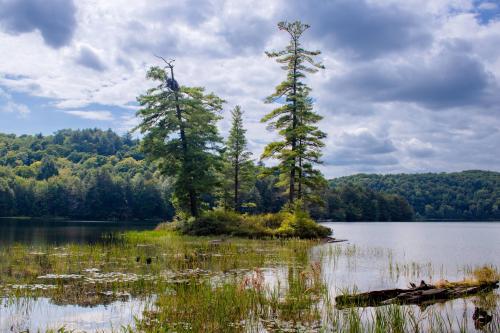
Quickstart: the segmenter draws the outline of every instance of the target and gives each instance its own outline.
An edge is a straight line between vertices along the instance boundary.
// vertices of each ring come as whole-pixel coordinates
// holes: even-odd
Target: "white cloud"
[[[67,111],[63,111],[64,113],[78,117],[89,120],[108,121],[113,120],[114,118],[111,112],[107,111],[90,111],[74,110],[71,110]]]
[[[498,8],[498,4],[491,2],[482,2],[478,7],[478,9],[483,10],[494,10]]]
[[[0,87],[0,112],[11,113],[17,114],[20,117],[25,117],[30,113],[30,109],[25,105],[20,103],[16,103],[12,100],[12,96],[2,89]]]

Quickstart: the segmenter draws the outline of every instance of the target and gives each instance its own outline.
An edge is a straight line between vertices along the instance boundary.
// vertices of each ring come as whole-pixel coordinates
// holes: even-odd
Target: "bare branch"
[[[175,62],[175,59],[171,59],[168,61],[164,58],[161,56],[157,56],[159,55],[154,54],[154,56],[162,60],[167,64],[169,68],[173,68],[174,67],[173,62]]]

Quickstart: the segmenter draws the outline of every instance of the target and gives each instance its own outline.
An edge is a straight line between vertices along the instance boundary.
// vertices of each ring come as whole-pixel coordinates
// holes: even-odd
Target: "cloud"
[[[435,150],[431,143],[425,142],[423,142],[416,138],[411,139],[405,143],[405,149],[408,153],[410,155],[417,158],[427,158],[435,154]]]
[[[93,111],[73,110],[69,110],[67,111],[63,111],[64,113],[78,117],[89,120],[106,121],[110,121],[114,119],[113,114],[109,111]]]
[[[275,15],[279,9],[280,1],[272,2],[264,0],[242,0],[237,2],[223,1],[209,1],[201,2],[193,0],[162,3],[153,3],[145,9],[137,9],[142,17],[141,21],[134,19],[126,24],[126,32],[120,42],[124,51],[136,53],[162,54],[169,57],[186,56],[187,51],[192,56],[199,56],[205,59],[216,58],[226,58],[248,54],[262,53],[265,45],[273,35],[269,31],[275,32],[277,19]]]
[[[361,58],[373,58],[396,52],[404,51],[408,49],[420,49],[430,47],[433,37],[431,30],[432,20],[416,11],[406,9],[393,3],[385,4],[362,0],[357,1],[345,0],[320,0],[312,3],[296,0],[291,3],[287,12],[289,17],[300,19],[312,25],[311,33],[318,39],[323,41],[324,45],[335,52],[342,51]]]
[[[334,81],[332,89],[336,91],[340,90],[349,95],[366,100],[381,102],[405,102],[416,103],[434,109],[475,105],[490,105],[495,100],[490,94],[496,84],[494,76],[478,59],[463,50],[453,50],[446,47],[444,50],[430,57],[417,56],[397,63],[391,62],[390,59],[365,63],[358,66],[354,66],[340,78]]]
[[[366,128],[358,128],[349,132],[344,132],[334,138],[330,138],[329,147],[324,159],[326,165],[341,166],[368,166],[372,167],[379,166],[396,165],[399,161],[392,153],[397,150],[392,140],[386,137],[379,136]]]
[[[11,113],[16,114],[20,117],[23,118],[27,116],[30,112],[30,110],[26,105],[19,103],[14,102],[11,95],[9,94],[1,88],[0,89],[0,112]]]
[[[386,138],[377,137],[366,128],[359,128],[352,132],[344,132],[339,138],[336,144],[340,146],[347,147],[354,150],[358,150],[360,153],[367,154],[384,154],[392,152],[396,150],[396,149],[393,143],[390,139]]]
[[[483,2],[479,4],[478,9],[483,10],[493,10],[498,9],[498,4],[491,2]]]
[[[100,72],[106,70],[106,66],[97,53],[91,48],[87,46],[82,46],[80,49],[78,54],[75,59],[77,63],[83,66],[94,70]]]
[[[52,0],[49,2],[45,0],[0,0],[0,24],[8,33],[17,34],[32,32],[36,30],[40,32],[45,42],[48,45],[54,48],[59,48],[69,44],[73,37],[76,27],[76,8],[72,0]]]

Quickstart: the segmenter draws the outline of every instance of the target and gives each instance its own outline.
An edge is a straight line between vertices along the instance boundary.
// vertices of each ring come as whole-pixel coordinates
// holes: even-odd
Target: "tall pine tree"
[[[279,160],[280,180],[277,185],[287,188],[289,206],[291,206],[297,198],[302,199],[306,185],[311,189],[319,184],[318,171],[313,169],[313,165],[319,163],[320,149],[323,145],[321,141],[326,135],[319,130],[315,124],[322,118],[312,110],[312,101],[309,97],[310,89],[303,81],[307,73],[315,73],[325,66],[313,59],[322,52],[305,50],[300,43],[301,36],[310,26],[299,21],[278,23],[278,28],[288,33],[290,37],[290,42],[284,50],[266,53],[270,58],[274,58],[286,72],[286,78],[275,88],[275,92],[266,99],[266,103],[280,102],[284,100],[283,104],[262,118],[261,122],[269,122],[268,127],[277,130],[283,140],[268,143],[261,158],[274,158]]]
[[[204,88],[179,86],[174,76],[174,68],[172,62],[167,62],[167,68],[153,67],[147,72],[147,77],[160,83],[155,87],[150,89],[137,99],[142,107],[137,113],[142,121],[137,127],[145,136],[143,142],[143,148],[150,158],[159,161],[162,173],[174,179],[174,200],[177,204],[177,208],[193,216],[198,216],[201,196],[210,192],[217,183],[217,170],[220,166],[220,144],[222,140],[218,133],[216,123],[220,118],[219,114],[222,109],[223,100],[213,94],[205,94]]]
[[[248,189],[252,174],[254,169],[250,158],[251,154],[247,149],[247,140],[245,136],[246,130],[243,125],[243,112],[238,104],[231,112],[232,120],[232,124],[227,143],[226,157],[229,164],[228,182],[232,188],[232,205],[236,212],[240,210],[242,202],[241,191]]]

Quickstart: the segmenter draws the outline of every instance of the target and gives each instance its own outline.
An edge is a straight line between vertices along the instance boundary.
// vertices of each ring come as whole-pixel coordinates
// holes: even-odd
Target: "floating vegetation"
[[[4,291],[15,290],[27,290],[32,291],[45,290],[49,290],[57,288],[57,286],[55,285],[41,284],[28,284],[20,285],[14,284],[12,285],[7,285],[4,287]]]

